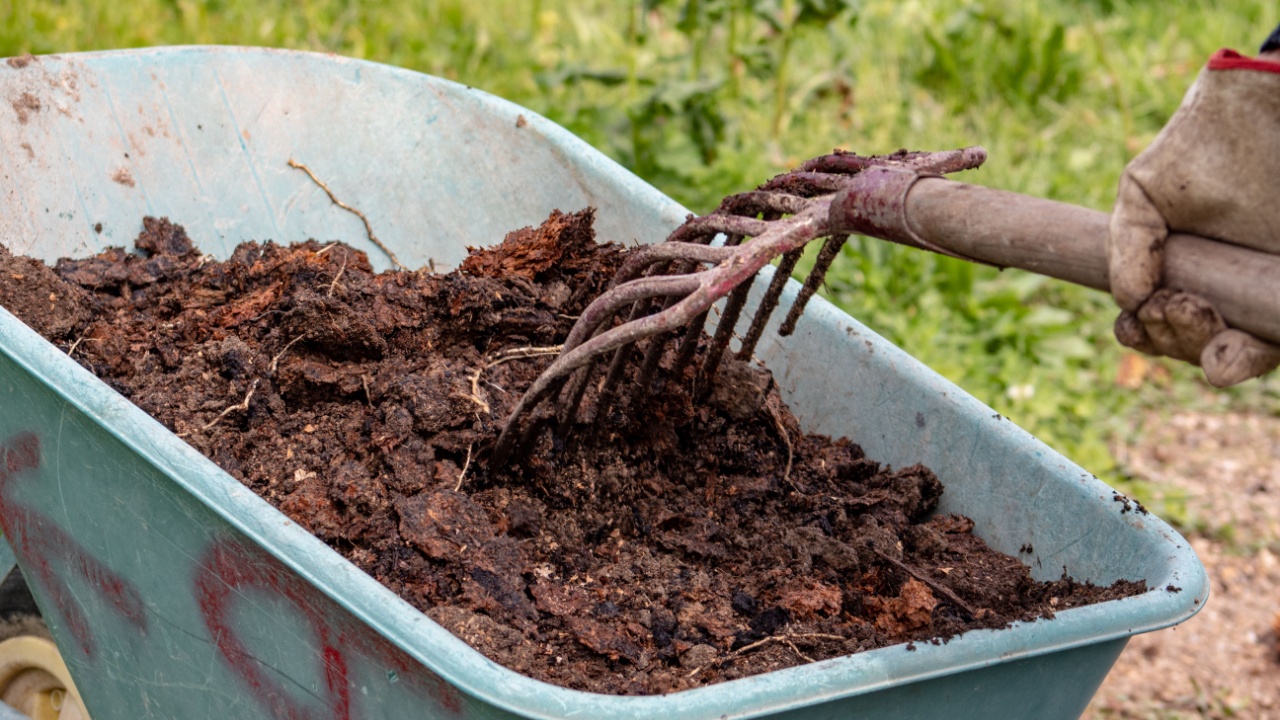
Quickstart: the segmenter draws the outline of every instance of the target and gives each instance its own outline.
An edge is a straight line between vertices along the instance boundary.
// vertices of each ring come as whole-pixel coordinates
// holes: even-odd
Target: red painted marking
[[[333,709],[334,718],[350,718],[351,700],[346,661],[342,654],[335,647],[325,646],[322,654],[326,670],[326,683],[330,696],[338,699],[338,704]]]
[[[32,433],[27,432],[19,434],[9,439],[3,446],[5,471],[6,471],[5,480],[7,481],[9,475],[14,475],[27,470],[39,467],[40,445],[39,439]]]
[[[353,709],[348,657],[350,652],[394,669],[410,687],[427,695],[451,716],[460,714],[462,707],[459,692],[367,627],[351,621],[335,623],[330,619],[341,613],[330,600],[269,555],[227,539],[210,546],[197,567],[194,590],[200,610],[221,657],[265,709],[277,720],[298,720],[315,717],[276,676],[266,673],[262,664],[239,637],[233,624],[234,601],[247,590],[265,591],[289,602],[310,627],[316,640],[326,684],[323,713],[334,720],[351,720]]]
[[[1272,73],[1280,73],[1280,62],[1266,58],[1245,56],[1236,51],[1229,49],[1220,49],[1210,58],[1207,64],[1208,69],[1220,71],[1225,70],[1251,70]]]
[[[30,432],[12,436],[0,448],[4,457],[3,468],[0,472],[0,528],[14,545],[15,554],[22,559],[25,567],[33,571],[29,578],[53,600],[53,610],[60,613],[66,627],[86,656],[95,655],[95,642],[87,617],[60,574],[68,569],[88,582],[138,633],[146,633],[147,619],[142,598],[134,586],[92,555],[72,536],[46,515],[13,499],[12,493],[17,477],[40,466],[40,440]]]
[[[339,720],[351,720],[354,715],[349,657],[357,656],[395,671],[411,693],[429,698],[449,716],[460,716],[463,702],[457,690],[367,627],[350,618],[328,598],[296,576],[270,555],[225,539],[209,546],[196,571],[194,590],[200,612],[223,660],[271,715],[280,720],[311,720],[316,711],[303,705],[274,674],[269,674],[237,634],[232,610],[243,591],[260,590],[285,600],[305,619],[315,636],[324,679],[324,716]],[[14,499],[13,490],[24,474],[40,468],[41,442],[33,433],[21,433],[0,444],[0,527],[29,571],[29,580],[48,596],[70,634],[87,657],[95,656],[96,644],[88,618],[64,578],[70,571],[87,582],[140,634],[145,634],[148,620],[142,598],[134,586],[92,555],[76,539],[45,514]]]

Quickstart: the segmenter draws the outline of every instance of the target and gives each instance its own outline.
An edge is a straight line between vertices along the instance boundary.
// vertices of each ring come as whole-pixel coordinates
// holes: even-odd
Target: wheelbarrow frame
[[[899,466],[923,461],[947,486],[940,511],[965,513],[990,546],[1021,555],[1037,578],[1145,579],[1153,591],[1135,597],[1061,612],[1054,619],[965,634],[945,644],[901,645],[664,696],[613,697],[556,688],[502,668],[470,648],[321,543],[2,309],[0,319],[0,526],[94,718],[611,718],[1078,717],[1130,636],[1180,622],[1200,609],[1209,592],[1202,565],[1175,531],[830,304],[816,298],[791,338],[770,334],[757,350],[808,431],[850,436],[873,458]],[[455,83],[396,68],[328,55],[242,48],[189,46],[0,61],[0,92],[15,110],[0,125],[0,243],[47,260],[130,243],[146,213],[182,222],[203,250],[225,258],[241,240],[340,238],[368,251],[376,266],[389,265],[356,217],[339,208],[288,160],[305,163],[368,217],[382,239],[408,266],[456,264],[470,246],[496,241],[512,228],[539,222],[552,208],[598,207],[600,238],[630,243],[659,241],[686,215],[683,208],[553,123],[521,107]]]

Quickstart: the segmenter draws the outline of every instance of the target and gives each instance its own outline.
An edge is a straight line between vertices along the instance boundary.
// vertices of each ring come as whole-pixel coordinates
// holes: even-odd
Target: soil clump
[[[966,631],[1051,616],[1054,611],[1144,592],[1144,583],[1121,581],[1105,589],[1074,581],[1034,582],[1020,560],[988,549],[966,518],[934,513],[944,487],[925,466],[890,469],[868,458],[852,441],[802,433],[764,368],[725,360],[719,385],[700,402],[692,375],[667,379],[644,399],[620,397],[603,417],[588,417],[563,434],[544,433],[534,450],[507,468],[490,468],[486,454],[520,395],[549,363],[581,310],[606,288],[627,250],[595,241],[590,208],[511,233],[501,245],[473,251],[454,273],[373,272],[366,255],[341,243],[241,244],[225,263],[201,255],[177,224],[147,217],[134,254],[119,248],[50,266],[0,250],[0,303],[250,488],[375,578],[496,662],[540,680],[588,691],[619,694],[665,693],[893,644],[944,640]],[[593,407],[594,383],[583,406]]]

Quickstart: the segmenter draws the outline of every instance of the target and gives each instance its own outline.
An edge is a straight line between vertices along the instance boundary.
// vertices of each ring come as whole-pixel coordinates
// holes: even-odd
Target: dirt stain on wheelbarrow
[[[942,640],[968,630],[1051,616],[1054,611],[1143,592],[1144,583],[1123,581],[1104,589],[1072,581],[1034,582],[1022,561],[987,548],[966,518],[935,513],[943,487],[932,471],[919,465],[895,469],[876,463],[851,441],[803,433],[766,369],[740,362],[720,375],[733,383],[695,401],[692,375],[672,379],[640,400],[618,400],[603,418],[588,412],[568,432],[546,433],[516,466],[491,470],[487,453],[520,395],[547,365],[585,305],[605,289],[628,251],[594,241],[592,211],[553,214],[541,227],[515,231],[496,248],[475,250],[455,273],[373,273],[365,255],[341,243],[243,244],[223,263],[201,255],[178,226],[148,218],[135,255],[120,249],[50,267],[0,251],[3,296],[18,316],[335,550],[490,658],[531,677],[569,687],[620,695],[669,692],[893,644]],[[583,408],[595,407],[594,385]]]
[[[113,182],[128,187],[135,187],[136,183],[129,169],[122,167],[112,173],[111,178]]]
[[[24,92],[17,97],[11,100],[11,105],[17,116],[18,122],[23,125],[27,125],[32,115],[39,112],[42,108],[42,104],[39,98],[30,92]]]

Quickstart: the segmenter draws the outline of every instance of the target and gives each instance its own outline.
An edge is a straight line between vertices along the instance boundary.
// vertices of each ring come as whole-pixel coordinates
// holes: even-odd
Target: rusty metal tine
[[[603,419],[613,401],[616,387],[634,348],[632,343],[618,349],[615,353],[598,397],[595,417]],[[727,242],[726,247],[716,248],[706,248],[712,252],[700,252],[687,249],[678,253],[673,252],[668,254],[682,258],[676,265],[676,274],[681,275],[691,272],[702,262],[709,263],[718,262],[720,257],[731,252],[728,248],[739,243],[742,235],[732,234],[729,239],[737,238],[739,242]],[[586,386],[585,382],[572,402],[570,417],[576,413],[581,401],[581,395]],[[675,296],[668,296],[663,303],[659,312],[666,310],[675,302]],[[703,245],[710,242],[714,236],[708,233],[703,240],[692,244]],[[636,303],[629,321],[637,319],[640,304]],[[664,273],[672,266],[670,261],[662,269],[652,274]],[[637,383],[635,392],[643,392],[642,385]],[[651,367],[647,354],[643,367]],[[662,245],[667,246],[671,241]]]
[[[719,319],[711,345],[698,375],[699,382],[705,379],[706,383],[699,392],[699,395],[709,391],[714,375],[728,346],[738,319],[745,304],[751,288],[756,280],[753,276],[750,280],[744,282],[733,290]]]
[[[579,409],[592,375],[597,363],[590,363],[571,374],[566,382],[567,392],[563,389],[551,398],[556,407],[557,432],[562,435],[566,434]],[[625,354],[629,352],[631,345],[624,345],[614,352],[613,364],[606,383],[617,381],[617,375],[611,371],[613,366],[621,367],[625,360]],[[640,316],[642,304],[649,302],[647,298],[632,303],[627,322],[635,321]],[[603,322],[592,335],[599,335],[599,328],[605,327]],[[665,261],[658,261],[652,264],[665,264]],[[612,319],[605,322],[612,324]]]
[[[703,312],[685,329],[672,364],[671,373],[672,377],[679,377],[694,356],[709,314],[709,310]],[[742,235],[735,234],[727,237],[724,247],[732,248],[741,244],[744,239]]]
[[[906,153],[906,158],[901,164],[920,173],[945,174],[978,168],[988,159],[984,148],[976,146],[963,148],[947,151]]]
[[[626,360],[633,349],[633,345],[626,345],[616,350],[610,365],[606,387],[616,380]],[[649,313],[653,306],[653,298],[647,298],[634,304],[627,322],[633,321]],[[673,264],[670,260],[652,265],[648,274],[652,276],[658,276],[667,275]],[[676,266],[682,270],[673,274],[679,275],[687,274],[691,266],[686,262]],[[674,301],[674,297],[668,296],[659,309],[665,309]]]
[[[719,319],[716,332],[702,366],[695,379],[695,383],[705,379],[705,383],[697,393],[701,395],[709,391],[712,385],[714,375],[727,349],[737,323],[756,278],[754,276],[733,290]],[[765,220],[773,220],[777,218],[777,214],[765,214]],[[737,236],[739,245],[743,241],[743,236]]]
[[[755,313],[752,323],[743,339],[741,347],[737,355],[740,359],[750,359],[767,323],[777,306],[781,295],[799,259],[803,256],[804,248],[800,247],[786,253],[777,266],[771,282]]]
[[[652,379],[662,355],[673,333],[666,333],[657,335],[650,339],[643,361],[632,390],[634,400],[638,400],[641,396],[649,394]]]
[[[636,393],[648,392],[670,342],[680,336],[672,361],[672,375],[682,377],[700,349],[703,327],[717,301],[726,300],[724,310],[695,378],[695,395],[705,395],[724,357],[760,269],[781,256],[781,260],[744,337],[738,357],[750,358],[807,243],[827,237],[811,271],[781,325],[781,334],[790,334],[851,232],[859,232],[860,224],[878,222],[879,203],[889,202],[890,185],[862,182],[871,168],[883,168],[872,180],[894,172],[916,178],[978,167],[986,157],[979,147],[936,153],[901,152],[867,159],[841,152],[807,162],[800,169],[776,177],[752,191],[727,197],[716,212],[700,218],[691,216],[664,243],[637,251],[622,265],[609,289],[584,310],[565,341],[560,356],[539,376],[513,409],[490,455],[491,467],[502,466],[514,447],[526,448],[546,422],[557,420],[567,427],[578,413],[595,367],[606,355],[612,358],[597,399],[597,417],[608,411],[639,340],[651,340],[637,374]],[[704,244],[720,233],[728,236],[728,244],[717,248]],[[557,402],[552,413],[538,410],[550,398]],[[630,308],[626,322],[614,322],[624,308]],[[850,203],[850,197],[870,204],[865,207]],[[715,267],[690,273],[701,263]],[[833,202],[842,203],[833,216]]]
[[[567,382],[568,388],[567,396],[562,389],[560,394],[553,399],[557,407],[557,430],[562,434],[566,433],[580,406],[595,366],[592,362],[571,375]],[[567,397],[568,401],[563,401]]]
[[[784,191],[795,195],[797,190],[801,190],[808,194],[801,197],[808,197],[830,193],[844,188],[849,181],[849,176],[832,173],[809,172],[794,172],[773,179],[760,186],[759,191]]]
[[[732,213],[740,215],[751,212],[751,216],[760,213],[770,213],[780,216],[784,214],[792,214],[802,211],[807,204],[807,199],[799,196],[780,192],[772,192],[757,190],[732,195],[725,198],[715,212],[720,213]]]
[[[595,418],[597,422],[604,420],[614,400],[621,376],[625,371],[625,363],[629,360],[635,344],[628,344],[617,351],[609,368],[597,399],[595,411]]]
[[[639,278],[609,290],[588,306],[572,329],[563,347],[561,357],[597,335],[597,330],[611,320],[621,308],[642,299],[668,295],[682,295],[697,287],[697,278],[688,276],[660,276]]]
[[[615,350],[607,371],[597,399],[595,417],[600,420],[604,419],[614,398],[616,388],[634,349],[634,343],[628,343]],[[628,322],[636,320],[644,314],[645,306],[650,305],[650,300],[634,303]],[[578,389],[577,397],[573,399],[573,406],[570,412],[570,416],[576,414],[581,401],[582,392],[587,388],[584,381]],[[671,263],[667,263],[661,267],[664,271]],[[668,306],[671,299],[668,297]]]
[[[597,404],[596,417],[602,419],[614,400],[619,379],[625,370],[625,363],[630,357],[635,348],[635,344],[629,344],[618,350],[609,370],[608,378],[601,390]],[[647,392],[647,386],[648,378],[652,373],[650,357],[653,347],[660,347],[666,340],[666,334],[659,334],[650,339],[650,347],[646,351],[640,373],[632,384],[632,395],[633,401],[638,401],[639,397]],[[669,301],[662,309],[666,309],[670,305]]]
[[[639,277],[647,269],[658,262],[683,261],[713,264],[719,263],[732,254],[732,248],[725,246],[709,246],[706,241],[714,236],[709,234],[703,242],[679,242],[671,240],[639,249],[625,262],[611,282],[610,289],[615,288]]]
[[[838,153],[811,159],[801,164],[796,170],[802,172],[815,172],[830,173],[853,174],[876,164],[876,158],[861,156],[854,153]]]
[[[814,262],[814,267],[807,277],[778,332],[782,336],[789,336],[794,332],[795,326],[809,301],[823,282],[827,272],[849,237],[845,235],[828,237]]]
[[[689,220],[673,232],[666,242],[653,247],[659,247],[673,242],[694,243],[696,238],[713,237],[718,234],[753,236],[768,231],[768,223],[753,217],[714,213]]]
[[[702,336],[709,311],[704,311],[691,322],[682,335],[670,373],[672,377],[678,378],[691,361],[696,353],[698,344]]]
[[[632,390],[632,403],[638,402],[642,397],[650,392],[650,384],[665,347],[673,334],[667,333],[652,337]],[[728,236],[723,248],[731,248],[740,244],[743,239],[743,235],[735,233]],[[681,263],[678,267],[678,272],[682,274],[690,272],[697,267],[697,262],[688,260]],[[660,311],[664,311],[672,305],[675,299],[668,296]],[[695,324],[700,328],[705,321],[706,313],[703,313]],[[777,204],[787,204],[784,199]],[[713,238],[707,237],[708,243]]]
[[[574,373],[568,383],[568,402],[562,401],[566,396],[562,394],[555,399],[557,407],[557,431],[564,435],[579,409],[596,363],[592,363]],[[616,287],[642,273],[650,277],[664,277],[673,262],[665,256],[681,248],[669,246],[657,246],[664,250],[645,252],[643,261],[635,263],[630,267],[624,266],[615,277],[612,285]],[[634,344],[626,344],[615,350],[601,392],[602,401],[612,394],[612,387],[618,382]],[[631,322],[643,316],[652,303],[652,299],[647,297],[633,302],[626,322]],[[597,416],[601,416],[608,408],[597,407]]]
[[[671,264],[666,256],[679,251],[681,247],[664,244],[643,248],[631,256],[615,275],[610,284],[610,288],[615,288],[643,274],[653,277],[663,274],[663,270]],[[595,366],[594,362],[572,373],[567,383],[568,390],[553,397],[556,408],[557,432],[566,434],[579,409]],[[622,367],[630,348],[629,344],[615,350],[605,386],[617,381],[617,373],[614,368]],[[639,318],[649,299],[641,299],[633,302],[626,323]],[[660,268],[657,272],[650,271],[656,266]],[[598,325],[594,337],[602,325]]]
[[[645,296],[671,295],[685,297],[699,288],[700,278],[694,275],[640,278],[606,292],[595,301],[583,312],[559,356],[536,380],[521,398],[495,444],[492,457],[495,465],[503,464],[511,451],[520,418],[531,412],[559,387],[563,377],[586,365],[593,363],[596,357],[651,334],[668,331],[685,323],[689,309],[659,319],[652,331],[622,325],[597,334],[594,330],[614,316],[616,309]]]
[[[553,420],[554,416],[545,416],[543,417],[536,417],[529,419],[519,437],[513,450],[519,455],[525,455],[543,428]],[[500,462],[505,462],[505,456],[503,456]],[[495,452],[495,458],[499,457]]]
[[[900,152],[878,157],[864,157],[853,153],[838,151],[832,154],[815,158],[805,162],[796,171],[804,172],[854,174],[870,167],[889,165],[905,167],[924,173],[946,174],[979,167],[986,159],[986,151],[979,147],[968,147],[950,151],[930,152]]]
[[[686,273],[699,263],[717,263],[732,252],[732,248],[708,246],[702,243],[668,242],[644,249],[637,254],[638,260],[627,262],[619,271],[612,284],[615,290],[648,270],[648,277],[658,280],[674,277],[664,273],[677,260]],[[558,395],[555,399],[557,407],[556,417],[559,432],[565,432],[579,410],[595,363],[573,374],[568,383],[568,393]],[[632,348],[631,343],[620,347],[615,351],[606,378],[601,399],[611,403],[612,386],[616,384],[624,369]],[[654,296],[650,295],[634,300],[627,322],[633,321],[644,315]],[[576,326],[565,346],[565,350],[571,349],[586,339],[574,334],[579,330]],[[596,321],[590,336],[595,336],[611,320],[612,316]],[[662,309],[668,308],[676,295],[669,295]],[[707,228],[725,227],[719,223],[706,223]],[[597,417],[607,411],[607,407],[597,407]],[[616,303],[616,310],[626,303]]]

